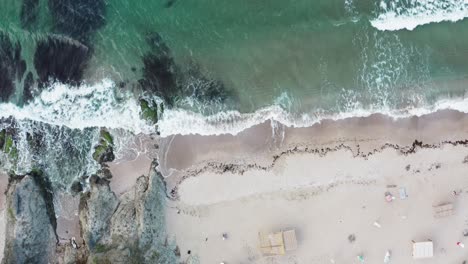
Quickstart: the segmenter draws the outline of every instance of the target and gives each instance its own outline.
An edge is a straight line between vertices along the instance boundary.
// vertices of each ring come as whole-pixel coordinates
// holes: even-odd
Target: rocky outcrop
[[[162,176],[155,170],[148,176],[140,176],[132,190],[118,197],[114,194],[109,185],[109,171],[104,169],[89,178],[89,190],[81,195],[79,210],[81,237],[73,238],[69,243],[65,241],[58,242],[56,231],[57,226],[50,183],[46,179],[40,171],[34,171],[25,176],[11,176],[7,193],[7,212],[6,239],[3,264],[18,263],[55,263],[59,264],[86,263],[149,263],[172,264],[179,262],[175,244],[168,240],[165,231],[165,192]]]
[[[97,162],[101,164],[105,162],[110,162],[114,160],[115,156],[113,152],[113,145],[114,147],[113,139],[111,135],[107,130],[101,128],[100,133],[100,138],[98,143],[99,144],[94,147],[93,157]]]
[[[95,175],[90,178],[91,191],[85,194],[80,202],[80,222],[85,229],[82,234],[85,241],[90,250],[93,251],[102,245],[108,243],[110,239],[110,225],[111,219],[119,203],[119,202],[115,194],[110,190],[109,183],[107,180],[99,178],[99,177]]]
[[[53,210],[52,198],[39,174],[34,175],[18,176],[11,176],[7,193],[7,216],[6,237],[3,264],[16,263],[54,263],[57,238],[55,232],[55,216]]]
[[[98,176],[92,176],[89,193],[83,194],[80,204],[80,220],[85,246],[89,253],[87,263],[163,263],[172,264],[178,262],[175,253],[175,246],[168,242],[165,234],[164,199],[163,183],[158,173],[154,172],[150,177],[141,176],[132,190],[117,198],[110,188],[108,181]]]

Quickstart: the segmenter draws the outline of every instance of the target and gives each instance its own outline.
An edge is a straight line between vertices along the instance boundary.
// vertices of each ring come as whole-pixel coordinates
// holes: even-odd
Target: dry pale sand
[[[391,263],[420,263],[461,264],[468,259],[468,248],[457,247],[456,242],[468,243],[468,238],[463,236],[463,231],[468,228],[468,163],[463,162],[468,155],[468,149],[464,142],[452,143],[468,138],[468,116],[457,113],[445,112],[430,116],[394,121],[379,117],[326,123],[309,129],[288,129],[277,149],[272,148],[271,140],[263,146],[262,159],[244,157],[258,155],[258,150],[242,154],[241,147],[223,150],[224,146],[231,146],[238,138],[217,137],[215,146],[204,146],[204,150],[215,149],[213,157],[206,153],[199,155],[193,150],[186,153],[180,150],[163,149],[167,157],[166,172],[176,167],[177,175],[167,175],[166,181],[172,185],[178,199],[170,202],[166,214],[168,234],[180,248],[182,259],[192,263],[333,263],[359,263],[356,255],[363,254],[366,263],[382,263],[387,249],[392,252]],[[280,257],[262,257],[258,247],[258,231],[270,232],[290,228],[296,228],[299,246],[297,250]],[[412,240],[423,241],[429,239],[434,241],[434,258],[416,261],[412,259]],[[443,218],[433,217],[433,206],[446,202],[454,203],[454,215]],[[183,140],[187,149],[201,144],[199,136],[189,136]],[[403,200],[399,198],[399,187],[405,187],[409,197]],[[397,199],[386,203],[384,195],[389,190]],[[422,140],[428,146],[412,148],[413,140]],[[183,153],[183,164],[178,164],[172,153]],[[357,239],[352,243],[348,241],[348,235],[354,235]],[[223,242],[222,233],[227,233],[229,238]],[[456,196],[452,195],[454,190],[463,192]],[[172,140],[172,147],[182,145]],[[314,151],[300,151],[315,146]],[[280,155],[273,163],[273,155]],[[381,228],[372,225],[377,221]],[[233,162],[229,164],[229,152]]]
[[[459,241],[468,244],[468,239],[463,237],[463,230],[468,228],[468,192],[453,197],[452,191],[468,187],[468,165],[462,162],[468,151],[464,146],[445,146],[441,149],[424,149],[405,157],[390,148],[367,159],[353,158],[344,150],[324,157],[308,154],[287,157],[269,172],[250,171],[241,176],[229,174],[215,175],[207,173],[183,182],[180,188],[180,201],[173,204],[167,214],[168,232],[173,235],[184,257],[188,258],[187,251],[191,250],[191,256],[199,258],[199,263],[218,263],[222,261],[229,263],[333,263],[357,263],[357,254],[364,254],[367,263],[382,263],[386,250],[392,250],[392,263],[413,263],[411,255],[411,240],[433,239],[435,246],[435,258],[419,261],[423,263],[459,263],[468,258],[468,249],[462,249],[455,244]],[[286,228],[296,228],[298,235],[299,249],[283,257],[263,258],[258,251],[257,232],[279,230]],[[444,202],[453,202],[455,206],[455,215],[440,219],[434,219],[432,206]],[[402,201],[398,195],[398,187],[406,187],[409,197]],[[387,190],[398,198],[390,203],[385,201],[384,194]],[[352,244],[347,239],[350,234],[356,235],[356,241]],[[220,235],[226,231],[230,238],[223,242]],[[383,226],[379,229],[372,224],[377,221]],[[387,188],[387,185],[397,185],[397,188]],[[406,170],[408,164],[411,168]]]

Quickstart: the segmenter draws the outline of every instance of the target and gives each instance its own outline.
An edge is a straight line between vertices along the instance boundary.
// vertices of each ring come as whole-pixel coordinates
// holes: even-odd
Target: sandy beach
[[[284,128],[284,132],[272,136],[267,124],[247,130],[235,137],[231,136],[210,137],[188,136],[166,139],[166,146],[161,147],[164,167],[169,196],[174,198],[169,202],[166,218],[170,236],[180,248],[182,259],[190,263],[358,263],[357,255],[363,256],[366,263],[382,263],[387,250],[391,252],[391,263],[462,263],[468,259],[468,249],[458,246],[457,242],[468,243],[464,233],[468,226],[468,209],[464,204],[468,202],[468,180],[465,175],[468,170],[466,141],[468,124],[467,115],[452,111],[445,111],[418,118],[394,120],[381,116],[324,122],[311,128]],[[263,257],[259,248],[258,232],[271,232],[295,228],[299,247],[283,256]],[[412,258],[412,241],[426,241],[433,240],[435,257],[416,261]],[[453,215],[439,218],[434,216],[434,207],[446,203],[453,204]],[[385,201],[387,191],[396,198],[392,202]],[[400,188],[405,188],[408,197],[400,199]],[[222,233],[227,233],[228,239],[222,240]],[[200,155],[192,149],[202,149]],[[182,162],[177,164],[178,154]],[[350,242],[349,236],[356,238]]]
[[[5,201],[6,203],[5,196],[5,192],[8,185],[8,175],[4,173],[0,172],[0,261],[1,259],[2,261],[4,252],[3,251],[5,244],[5,238],[6,218],[6,214]]]

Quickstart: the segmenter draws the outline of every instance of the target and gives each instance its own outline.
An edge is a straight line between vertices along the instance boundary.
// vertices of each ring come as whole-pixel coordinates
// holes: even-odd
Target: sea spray
[[[136,134],[141,133],[150,133],[155,132],[155,127],[140,118],[140,108],[138,100],[130,92],[119,92],[112,81],[105,79],[95,84],[84,84],[78,87],[75,87],[60,83],[53,83],[32,101],[22,107],[9,103],[0,104],[0,118],[4,118],[13,117],[17,120],[26,120],[42,122],[48,124],[58,126],[64,126],[73,129],[83,129],[91,127],[121,128],[132,132]]]
[[[53,83],[29,103],[22,107],[9,103],[0,104],[0,130],[10,130],[13,138],[13,146],[17,152],[17,157],[12,158],[10,153],[0,153],[0,161],[3,170],[23,174],[37,168],[43,170],[50,179],[56,188],[68,188],[72,181],[82,176],[87,176],[95,172],[99,167],[92,155],[99,138],[99,127],[105,127],[113,131],[124,131],[117,140],[117,152],[125,149],[122,142],[129,142],[137,134],[151,134],[156,132],[156,126],[140,118],[141,110],[138,101],[132,93],[118,91],[111,80],[103,80],[95,84],[84,84],[77,87],[70,86],[60,83]],[[124,154],[115,153],[120,156]]]
[[[209,135],[218,135],[227,134],[236,135],[244,130],[259,124],[269,121],[273,121],[289,127],[308,127],[321,122],[323,120],[342,120],[347,118],[360,117],[367,117],[373,114],[382,114],[397,119],[430,114],[442,110],[456,110],[464,113],[468,113],[468,98],[448,98],[446,99],[441,99],[431,105],[411,106],[395,109],[387,107],[379,107],[372,106],[365,108],[359,104],[350,104],[353,108],[345,111],[337,112],[332,112],[319,109],[313,112],[291,113],[277,105],[262,108],[252,113],[242,113],[238,111],[227,111],[207,116],[187,110],[179,109],[173,109],[167,110],[164,116],[159,123],[159,130],[162,137],[166,137],[174,135],[188,135],[195,134],[208,136]],[[275,124],[272,131],[276,131],[276,127],[280,124]]]
[[[377,13],[377,17],[370,21],[372,26],[380,30],[389,30],[389,31],[405,29],[412,30],[419,26],[431,23],[438,23],[444,21],[456,22],[465,18],[468,17],[468,1],[464,0],[410,0],[406,1],[400,0],[380,0]]]

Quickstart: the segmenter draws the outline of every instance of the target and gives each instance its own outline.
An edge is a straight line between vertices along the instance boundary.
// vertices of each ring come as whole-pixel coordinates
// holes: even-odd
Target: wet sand
[[[76,240],[76,242],[80,244],[82,241],[79,220],[79,205],[80,195],[73,196],[67,193],[56,193],[55,196],[56,201],[55,208],[57,216],[57,230],[56,230],[60,243],[69,243],[73,236]]]
[[[363,255],[367,263],[382,263],[386,250],[392,251],[392,263],[413,263],[411,240],[422,241],[429,239],[434,241],[434,258],[421,261],[425,263],[461,263],[468,258],[468,250],[457,246],[457,242],[468,243],[462,232],[468,228],[468,193],[467,163],[468,115],[453,111],[443,111],[423,117],[395,120],[380,115],[336,121],[327,121],[309,128],[281,128],[273,136],[270,124],[263,124],[245,131],[237,136],[202,137],[198,136],[178,136],[173,139],[164,139],[161,151],[166,179],[168,191],[176,200],[170,202],[166,214],[168,232],[179,246],[182,253],[182,259],[199,263],[339,263],[358,263],[356,256]],[[258,231],[270,232],[288,228],[296,228],[299,248],[283,257],[262,257],[258,247]],[[454,203],[454,215],[439,219],[433,216],[433,206],[447,202]],[[399,196],[399,187],[406,187],[409,197],[403,200]],[[397,199],[390,203],[385,200],[385,192],[391,192]],[[229,240],[222,241],[221,233],[228,233]],[[351,233],[357,238],[353,243],[347,240]],[[378,228],[372,224],[376,221],[383,227]],[[454,197],[453,190],[461,193]]]
[[[3,258],[3,252],[5,244],[5,237],[6,219],[6,215],[7,209],[6,211],[5,204],[6,200],[5,193],[6,190],[8,185],[8,175],[4,173],[0,172],[0,262]]]
[[[144,154],[140,154],[133,160],[124,160],[122,161],[109,163],[109,168],[112,174],[112,178],[110,182],[111,189],[113,190],[116,195],[121,195],[126,192],[130,190],[135,185],[136,181],[140,176],[144,175],[148,176],[152,162],[152,160],[148,156]]]

